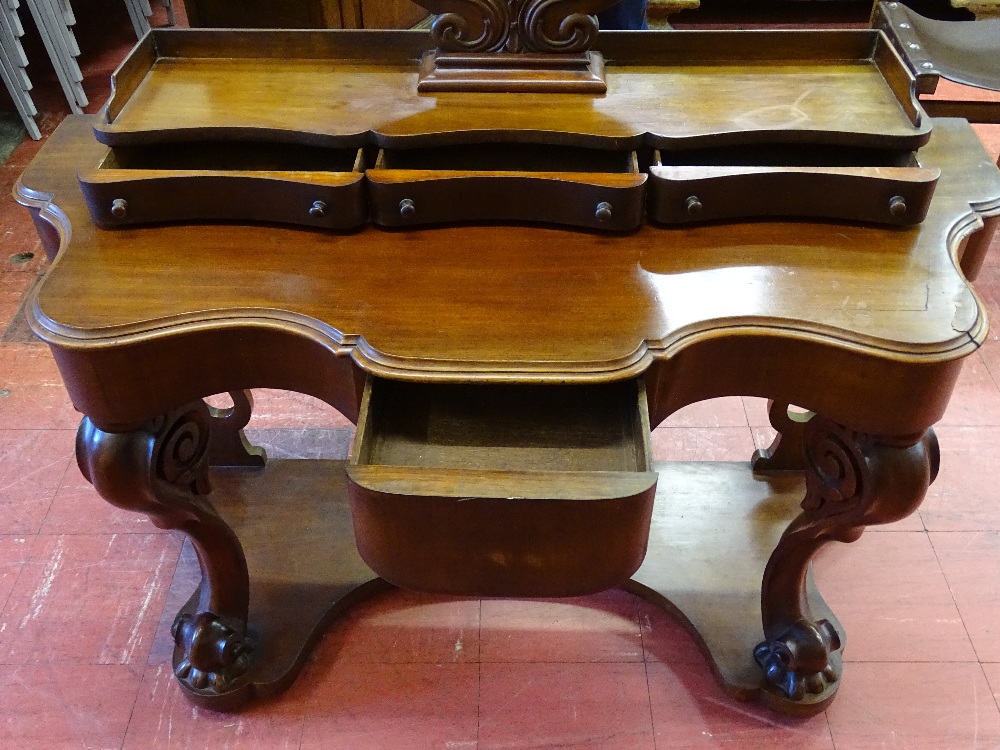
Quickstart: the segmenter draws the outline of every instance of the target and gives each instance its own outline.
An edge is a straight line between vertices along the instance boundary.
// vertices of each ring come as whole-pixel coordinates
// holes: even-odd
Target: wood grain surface
[[[63,249],[28,312],[36,332],[57,348],[56,357],[75,372],[70,387],[78,406],[108,424],[136,419],[166,405],[164,400],[258,386],[286,387],[324,397],[347,414],[357,414],[364,374],[330,380],[348,355],[361,370],[397,378],[432,380],[603,381],[634,376],[659,363],[647,376],[653,424],[689,400],[740,391],[833,410],[871,430],[916,431],[942,412],[961,357],[978,348],[987,328],[978,299],[957,266],[967,236],[1000,211],[1000,175],[968,125],[960,120],[935,120],[933,140],[920,152],[922,166],[943,171],[926,220],[918,228],[890,229],[846,223],[774,222],[726,223],[671,229],[647,225],[623,237],[544,227],[469,225],[393,232],[370,227],[354,233],[333,233],[270,226],[174,225],[107,231],[93,226],[74,175],[99,162],[105,149],[92,138],[93,118],[76,117],[63,124],[19,182],[18,197],[58,228]],[[889,398],[905,380],[910,397],[894,396],[900,410],[894,414],[862,402]],[[109,372],[137,366],[150,368],[141,382],[119,382]],[[318,360],[308,370],[294,363],[307,353]],[[854,406],[841,396],[845,388],[858,390]],[[87,358],[85,367],[68,363],[78,355]]]
[[[598,43],[607,58],[607,95],[451,92],[431,95],[417,93],[418,57],[433,45],[422,32],[352,32],[215,32],[158,32],[115,75],[115,90],[106,112],[112,121],[98,125],[99,135],[106,143],[161,142],[166,139],[243,137],[355,146],[369,138],[384,146],[507,140],[586,145],[598,148],[689,147],[700,140],[739,142],[800,141],[914,148],[925,142],[929,131],[909,92],[909,75],[894,52],[876,33],[860,30],[833,34],[680,32],[609,35]]]

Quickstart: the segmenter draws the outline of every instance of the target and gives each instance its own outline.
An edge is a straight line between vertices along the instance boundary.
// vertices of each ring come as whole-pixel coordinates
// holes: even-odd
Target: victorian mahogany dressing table
[[[943,412],[962,362],[985,339],[987,322],[971,285],[1000,212],[1000,174],[964,120],[930,120],[915,101],[916,76],[879,31],[596,33],[590,16],[611,1],[465,3],[424,32],[152,32],[116,73],[114,94],[100,118],[69,118],[16,186],[17,199],[32,210],[54,264],[29,308],[33,330],[50,344],[82,421],[77,441],[80,468],[107,500],[190,535],[202,563],[203,583],[174,622],[176,676],[193,701],[221,709],[288,687],[321,630],[344,608],[385,583],[461,595],[562,596],[623,585],[675,612],[701,640],[721,683],[731,694],[802,715],[823,709],[837,690],[845,634],[811,582],[809,559],[827,541],[853,541],[867,525],[897,520],[915,510],[938,467],[932,425]],[[749,464],[661,464],[650,461],[649,429],[687,403],[737,393],[769,397],[779,439]],[[268,461],[243,438],[252,387],[286,388],[319,397],[358,423],[351,461]],[[232,392],[232,410],[211,410],[201,398]]]

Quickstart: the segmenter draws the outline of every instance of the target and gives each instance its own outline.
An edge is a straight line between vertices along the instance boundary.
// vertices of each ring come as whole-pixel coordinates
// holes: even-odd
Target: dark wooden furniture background
[[[983,343],[988,323],[967,278],[974,277],[1000,215],[1000,175],[964,120],[929,120],[911,96],[914,81],[877,33],[601,36],[609,62],[607,95],[417,92],[417,60],[430,41],[420,33],[154,33],[121,69],[105,117],[67,119],[21,179],[16,197],[31,209],[54,265],[27,308],[32,328],[50,344],[82,420],[77,447],[81,470],[107,500],[189,534],[198,550],[204,581],[175,621],[175,673],[192,700],[221,709],[283,689],[295,676],[318,633],[340,610],[387,581],[426,590],[501,595],[567,595],[624,584],[672,611],[700,638],[721,683],[733,694],[800,715],[819,711],[835,697],[844,633],[811,581],[808,562],[824,543],[856,540],[866,526],[899,519],[916,509],[939,467],[932,425],[942,415],[964,359]],[[635,151],[648,166],[654,149],[696,156],[702,179],[715,180],[719,161],[756,177],[759,164],[732,163],[736,153],[781,154],[764,172],[816,176],[809,199],[748,220],[641,225],[627,232],[581,231],[572,220],[495,225],[489,219],[391,231],[367,224],[335,232],[316,229],[330,209],[279,185],[273,196],[294,219],[282,225],[183,221],[186,179],[232,180],[234,168],[174,169],[147,163],[147,179],[110,180],[115,189],[143,190],[89,205],[80,188],[114,151],[122,168],[149,146],[224,153],[246,139],[267,156],[283,141],[313,149],[398,149],[438,156],[534,147]],[[652,465],[648,430],[688,403],[739,393],[769,397],[779,440],[747,465]],[[351,462],[268,462],[241,437],[252,406],[243,388],[282,387],[321,397],[359,425]],[[830,221],[829,203],[856,198],[857,189],[829,189],[830,169],[863,176],[876,210],[864,222]],[[913,223],[897,227],[919,204],[882,188],[882,173],[900,169],[936,179]],[[311,185],[309,172],[242,165],[237,178]],[[457,178],[503,190],[510,173],[464,163]],[[167,201],[173,223],[113,224],[143,211],[150,200]],[[232,392],[233,410],[212,411],[200,399]],[[578,193],[543,182],[540,195],[575,202]],[[441,172],[417,167],[407,180],[430,182],[428,201]],[[400,217],[422,216],[424,199],[394,204]],[[440,192],[458,219],[466,202]],[[712,65],[693,55],[709,44]],[[791,417],[791,403],[813,412]]]
[[[410,28],[427,16],[427,11],[409,0],[283,0],[279,3],[272,0],[246,0],[239,2],[228,0],[185,0],[185,7],[191,27],[218,28],[277,28],[300,29],[342,28],[351,29],[395,29]]]

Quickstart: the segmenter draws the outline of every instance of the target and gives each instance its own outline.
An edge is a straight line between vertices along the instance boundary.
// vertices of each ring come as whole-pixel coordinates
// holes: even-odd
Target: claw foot
[[[176,666],[175,675],[180,681],[192,689],[200,691],[209,690],[218,694],[226,691],[238,677],[245,673],[249,665],[252,646],[244,636],[222,622],[219,617],[210,612],[202,612],[195,615],[187,614],[178,615],[171,630],[175,642],[185,656]]]
[[[765,672],[768,682],[782,690],[789,699],[796,701],[802,700],[807,693],[817,695],[823,693],[829,684],[836,682],[839,677],[837,670],[830,661],[830,654],[841,647],[840,635],[827,619],[814,623],[805,620],[801,620],[788,627],[783,634],[774,640],[761,643],[754,649],[754,656]]]

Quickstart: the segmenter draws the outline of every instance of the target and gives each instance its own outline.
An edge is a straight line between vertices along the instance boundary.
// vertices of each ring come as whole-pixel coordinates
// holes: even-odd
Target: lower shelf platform
[[[838,682],[819,695],[793,701],[768,684],[752,653],[765,637],[761,621],[760,586],[767,560],[786,527],[799,514],[806,487],[801,472],[786,471],[754,474],[746,463],[691,462],[655,464],[659,475],[648,549],[643,565],[624,588],[663,608],[687,628],[700,644],[719,683],[727,693],[740,700],[762,700],[781,713],[806,716],[817,713],[833,700]],[[842,626],[821,597],[810,574],[807,585],[810,606],[817,619],[828,619],[838,632],[842,645],[846,640]],[[839,673],[841,649],[831,655]]]
[[[833,699],[837,684],[819,696],[795,703],[768,685],[752,653],[763,637],[760,608],[760,586],[765,564],[785,528],[798,513],[805,485],[799,472],[752,473],[747,463],[656,463],[659,476],[647,554],[643,565],[623,587],[663,608],[682,622],[701,644],[720,684],[731,695],[742,700],[762,699],[779,712],[806,715],[820,711]],[[250,574],[249,636],[255,647],[250,669],[226,694],[211,696],[189,691],[192,701],[216,710],[233,710],[250,698],[272,696],[291,685],[314,644],[336,617],[355,603],[389,586],[368,569],[355,548],[344,461],[274,460],[258,470],[213,469],[211,502],[242,541]],[[816,617],[829,619],[845,641],[841,627],[810,580],[809,599]],[[197,591],[181,611],[192,612],[197,601]]]

